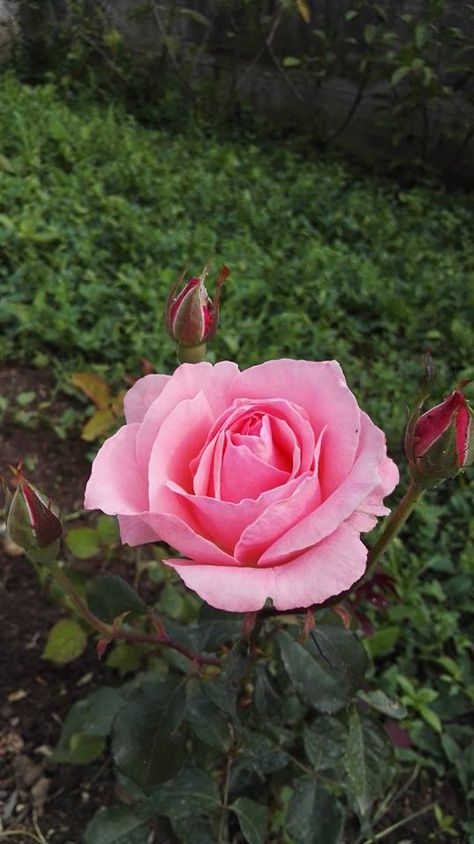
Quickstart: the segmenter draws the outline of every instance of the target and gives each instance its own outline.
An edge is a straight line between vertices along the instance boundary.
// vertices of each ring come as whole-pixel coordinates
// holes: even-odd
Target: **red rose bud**
[[[57,558],[60,547],[59,540],[62,532],[62,528],[58,510],[47,497],[35,487],[24,479],[20,470],[15,470],[17,481],[17,487],[12,499],[7,518],[7,533],[14,542],[25,550],[28,556],[36,562],[52,562]]]
[[[169,334],[178,345],[178,357],[183,362],[196,362],[204,358],[205,350],[205,345],[213,336],[217,328],[219,313],[219,306],[223,284],[229,274],[228,268],[223,265],[216,281],[214,299],[209,298],[204,282],[208,274],[207,265],[199,278],[194,277],[184,285],[183,289],[177,294],[179,288],[183,281],[183,275],[171,291],[168,298],[166,313],[166,324]]]
[[[474,431],[473,424],[474,412],[460,389],[457,389],[441,403],[418,417],[414,424],[408,426],[405,445],[411,476],[415,484],[422,488],[432,486],[446,479],[455,476],[460,470],[474,463]]]

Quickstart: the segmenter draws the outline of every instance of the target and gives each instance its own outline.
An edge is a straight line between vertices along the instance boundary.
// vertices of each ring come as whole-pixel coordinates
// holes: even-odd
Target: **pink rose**
[[[268,597],[281,610],[318,604],[348,589],[364,573],[367,551],[359,535],[374,528],[376,517],[389,512],[382,502],[398,483],[398,470],[386,454],[385,436],[359,408],[338,363],[281,360],[267,362],[241,372],[232,362],[183,364],[171,376],[152,374],[140,379],[125,396],[126,425],[105,442],[94,461],[86,492],[85,507],[118,515],[123,541],[133,546],[162,539],[184,556],[167,560],[185,582],[212,606],[231,611],[252,611],[261,608]]]

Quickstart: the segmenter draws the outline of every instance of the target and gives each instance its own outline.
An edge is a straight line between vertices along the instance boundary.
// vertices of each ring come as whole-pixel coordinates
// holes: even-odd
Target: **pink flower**
[[[123,541],[133,546],[162,539],[184,556],[167,560],[188,586],[214,607],[232,611],[258,611],[269,597],[280,611],[320,603],[350,588],[364,573],[367,551],[359,535],[374,528],[376,517],[388,513],[382,502],[398,483],[398,470],[386,454],[385,436],[358,407],[338,363],[285,360],[267,362],[241,372],[233,362],[182,364],[172,376],[150,374],[137,382],[125,397],[126,424],[102,446],[94,462],[85,497],[85,507],[118,515]]]

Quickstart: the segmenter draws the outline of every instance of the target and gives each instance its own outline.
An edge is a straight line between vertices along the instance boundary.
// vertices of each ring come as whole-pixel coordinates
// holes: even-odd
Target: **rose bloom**
[[[398,470],[386,454],[385,434],[360,410],[337,361],[314,362],[283,359],[263,363],[241,372],[233,362],[182,364],[171,376],[152,374],[138,380],[125,397],[126,424],[102,446],[95,459],[85,495],[85,507],[118,516],[122,540],[133,546],[160,540],[175,548],[183,557],[166,560],[188,585],[213,607],[231,611],[258,611],[270,597],[276,609],[285,610],[321,603],[351,587],[364,574],[367,552],[359,534],[373,529],[378,517],[389,513],[382,500],[398,484]]]

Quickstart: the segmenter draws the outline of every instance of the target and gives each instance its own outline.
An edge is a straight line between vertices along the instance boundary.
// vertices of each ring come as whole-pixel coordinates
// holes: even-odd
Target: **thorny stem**
[[[160,635],[156,635],[136,632],[126,631],[104,622],[95,615],[88,607],[58,563],[54,563],[51,567],[51,572],[70,599],[77,613],[94,629],[109,641],[119,640],[134,643],[145,643],[157,646],[169,647],[179,652],[195,664],[220,665],[219,659],[196,654],[169,637],[164,630]]]

